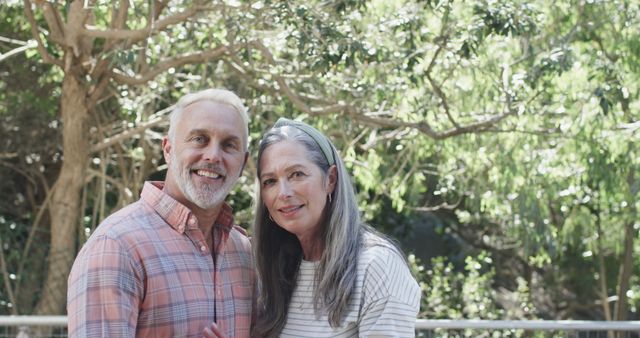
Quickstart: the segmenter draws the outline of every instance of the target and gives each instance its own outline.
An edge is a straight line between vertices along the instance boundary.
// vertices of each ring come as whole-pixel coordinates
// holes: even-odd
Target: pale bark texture
[[[50,209],[51,223],[51,244],[48,259],[48,269],[42,295],[36,308],[36,314],[57,314],[64,313],[67,277],[75,256],[75,247],[80,210],[79,209],[82,189],[88,162],[89,152],[87,120],[89,115],[86,103],[86,96],[85,87],[81,81],[72,74],[67,74],[64,79],[62,88],[61,111],[63,123],[63,164],[53,192]]]
[[[90,87],[85,83],[87,74],[83,63],[90,58],[93,40],[78,35],[82,28],[91,18],[91,14],[84,6],[83,1],[73,1],[66,12],[66,22],[62,22],[63,15],[55,4],[47,2],[37,2],[37,8],[41,9],[51,33],[49,44],[56,44],[62,49],[62,59],[56,59],[47,53],[43,43],[39,38],[31,3],[25,0],[25,11],[33,26],[32,31],[39,45],[44,61],[60,66],[64,73],[59,114],[62,121],[62,167],[51,192],[52,196],[48,208],[50,216],[50,242],[46,275],[39,300],[34,310],[35,314],[44,315],[63,314],[65,310],[67,278],[76,253],[77,235],[81,212],[80,208],[82,191],[88,166],[90,144],[88,130],[89,116],[88,91]]]

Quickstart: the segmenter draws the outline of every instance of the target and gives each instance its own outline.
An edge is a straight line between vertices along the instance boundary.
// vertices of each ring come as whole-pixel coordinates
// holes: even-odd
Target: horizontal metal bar
[[[584,330],[605,331],[609,330],[628,331],[636,331],[640,332],[640,321],[592,321],[570,320],[482,320],[448,319],[418,319],[416,322],[416,329],[424,330],[425,329],[500,329],[507,330],[514,329],[537,330],[562,330],[567,331]],[[67,316],[0,316],[0,326],[67,326]]]
[[[0,316],[0,326],[67,326],[67,316],[31,316],[26,315],[22,316]]]
[[[562,330],[567,331],[582,330],[605,331],[609,330],[630,331],[640,331],[640,321],[592,321],[570,320],[461,320],[456,320],[438,319],[434,320],[424,319],[418,319],[416,322],[416,329],[515,329],[538,330]]]

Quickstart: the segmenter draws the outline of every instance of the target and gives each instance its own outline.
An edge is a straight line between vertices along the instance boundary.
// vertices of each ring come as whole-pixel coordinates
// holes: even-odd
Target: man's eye
[[[199,144],[205,143],[206,142],[206,138],[203,136],[194,136],[191,140],[196,143]]]
[[[234,142],[228,142],[224,144],[224,147],[225,149],[234,150],[238,149],[238,145]]]

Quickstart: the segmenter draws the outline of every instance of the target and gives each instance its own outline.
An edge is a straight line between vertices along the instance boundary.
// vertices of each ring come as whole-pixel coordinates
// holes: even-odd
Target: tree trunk
[[[614,311],[614,320],[625,321],[628,319],[628,301],[626,293],[629,289],[629,284],[633,268],[633,256],[635,232],[634,227],[634,221],[626,223],[625,227],[624,250],[620,267],[618,279],[617,302]],[[615,337],[623,337],[623,333],[618,333]]]
[[[626,294],[629,289],[629,283],[632,275],[633,263],[633,259],[634,239],[635,233],[634,226],[634,222],[628,222],[625,227],[625,240],[624,251],[620,268],[618,281],[617,304],[615,308],[614,316],[615,320],[620,320],[622,321],[627,320],[628,308],[628,303]]]
[[[617,305],[614,312],[614,319],[623,321],[628,319],[628,301],[626,293],[627,293],[630,287],[630,281],[634,264],[633,257],[635,233],[634,224],[637,217],[637,211],[634,204],[632,202],[630,207],[631,219],[625,226],[624,250],[620,267],[618,279]],[[631,170],[627,176],[627,182],[630,189],[630,196],[632,201],[637,197],[637,183],[635,180],[635,172]]]
[[[79,225],[81,195],[88,163],[89,150],[87,93],[81,77],[71,72],[65,72],[62,88],[61,109],[63,136],[63,162],[60,173],[56,181],[49,209],[51,218],[51,239],[48,258],[48,268],[40,299],[36,306],[35,313],[41,315],[65,314],[67,278],[76,253],[77,226]]]

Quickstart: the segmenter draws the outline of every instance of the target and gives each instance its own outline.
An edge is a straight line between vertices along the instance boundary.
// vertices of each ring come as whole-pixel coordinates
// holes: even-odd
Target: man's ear
[[[331,165],[333,166],[329,167],[328,174],[328,182],[327,191],[330,195],[335,189],[338,177],[337,170],[337,166],[335,165]]]
[[[164,136],[162,142],[163,155],[166,163],[169,164],[170,164],[171,154],[171,144],[169,140],[168,136]]]

